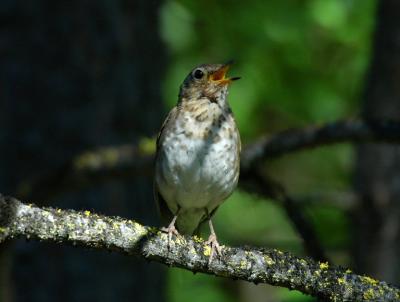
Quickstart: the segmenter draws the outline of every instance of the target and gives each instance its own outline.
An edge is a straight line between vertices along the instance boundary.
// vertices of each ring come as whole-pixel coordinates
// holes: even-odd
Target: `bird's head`
[[[233,62],[231,61],[224,64],[206,64],[200,65],[195,68],[188,74],[180,88],[179,101],[200,99],[206,97],[213,101],[218,101],[222,98],[225,101],[228,86],[233,81],[240,79],[239,77],[226,77],[226,74]]]

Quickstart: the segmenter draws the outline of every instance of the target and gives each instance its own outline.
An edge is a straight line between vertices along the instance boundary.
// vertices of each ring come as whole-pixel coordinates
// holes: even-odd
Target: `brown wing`
[[[157,137],[156,144],[156,159],[158,154],[161,142],[163,141],[165,134],[169,129],[170,127],[170,121],[175,119],[178,113],[178,107],[174,107],[169,113],[163,123]]]
[[[174,215],[169,209],[163,197],[159,191],[158,186],[155,180],[156,179],[154,176],[153,189],[154,198],[159,213],[162,219],[163,224],[169,223],[172,219]],[[177,115],[178,111],[177,107],[174,107],[169,113],[164,122],[161,128],[157,138],[156,145],[156,152],[155,161],[157,161],[162,141],[164,140],[165,134],[169,129],[171,124],[170,123],[171,120],[174,120]]]
[[[170,210],[167,205],[164,199],[158,190],[156,183],[154,182],[153,190],[154,194],[154,198],[156,203],[157,209],[161,218],[161,221],[162,225],[166,225],[171,222],[174,216],[174,215]]]

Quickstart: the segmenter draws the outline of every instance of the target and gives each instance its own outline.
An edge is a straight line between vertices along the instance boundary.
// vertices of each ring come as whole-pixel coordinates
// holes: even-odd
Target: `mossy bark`
[[[159,262],[169,266],[180,267],[195,272],[200,272],[233,279],[240,279],[255,283],[266,283],[298,290],[304,293],[330,301],[400,301],[400,290],[381,281],[375,280],[369,277],[357,275],[350,271],[306,258],[300,258],[285,252],[256,248],[247,247],[237,248],[224,246],[220,257],[216,258],[209,265],[208,260],[210,249],[203,240],[197,237],[192,238],[179,236],[170,241],[167,235],[156,228],[144,226],[135,221],[114,217],[108,217],[85,211],[81,212],[51,208],[41,208],[31,204],[25,204],[13,198],[7,197],[0,197],[0,243],[12,238],[21,237],[42,241],[48,241],[63,245],[68,244],[81,247],[114,251],[141,257],[145,259]]]

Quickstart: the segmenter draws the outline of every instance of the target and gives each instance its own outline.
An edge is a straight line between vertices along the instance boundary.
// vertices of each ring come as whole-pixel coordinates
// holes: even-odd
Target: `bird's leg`
[[[175,215],[172,220],[168,227],[163,227],[162,226],[161,231],[168,233],[168,245],[171,240],[172,240],[172,236],[173,234],[177,236],[179,233],[176,228],[175,225],[176,220],[178,216],[176,215]]]
[[[163,227],[162,226],[161,231],[168,233],[168,244],[169,246],[171,239],[172,241],[172,236],[173,234],[177,236],[179,235],[179,233],[176,228],[175,225],[177,217],[178,217],[179,209],[178,210],[172,220],[168,226],[169,227]]]
[[[220,256],[222,253],[222,249],[217,240],[217,237],[215,233],[211,219],[211,218],[209,219],[210,235],[206,243],[210,245],[211,249],[209,260],[209,264],[211,263],[215,253]]]

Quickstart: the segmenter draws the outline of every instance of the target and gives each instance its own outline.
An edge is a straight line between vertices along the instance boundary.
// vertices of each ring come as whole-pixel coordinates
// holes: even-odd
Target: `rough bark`
[[[399,282],[400,276],[400,171],[400,146],[368,144],[359,146],[356,169],[356,189],[362,201],[354,212],[354,228],[355,232],[354,253],[355,267],[359,270],[391,282]],[[374,40],[373,57],[365,89],[363,107],[363,115],[366,120],[385,119],[400,120],[400,2],[395,0],[380,0],[378,5],[376,30]]]
[[[115,217],[108,217],[95,214],[88,211],[80,212],[50,208],[41,208],[31,204],[24,204],[13,198],[0,196],[0,244],[7,239],[18,237],[37,240],[54,242],[60,245],[67,244],[95,249],[101,249],[120,252],[131,255],[136,255],[148,260],[153,260],[171,266],[180,267],[196,272],[201,272],[233,279],[239,279],[257,283],[265,283],[287,287],[329,301],[398,301],[400,297],[400,290],[383,282],[364,276],[357,275],[348,270],[332,267],[327,263],[319,262],[306,258],[299,258],[287,253],[276,250],[257,249],[249,247],[237,248],[223,246],[222,255],[216,258],[209,264],[210,247],[201,239],[178,236],[169,241],[168,235],[154,228],[144,226],[134,221]]]

